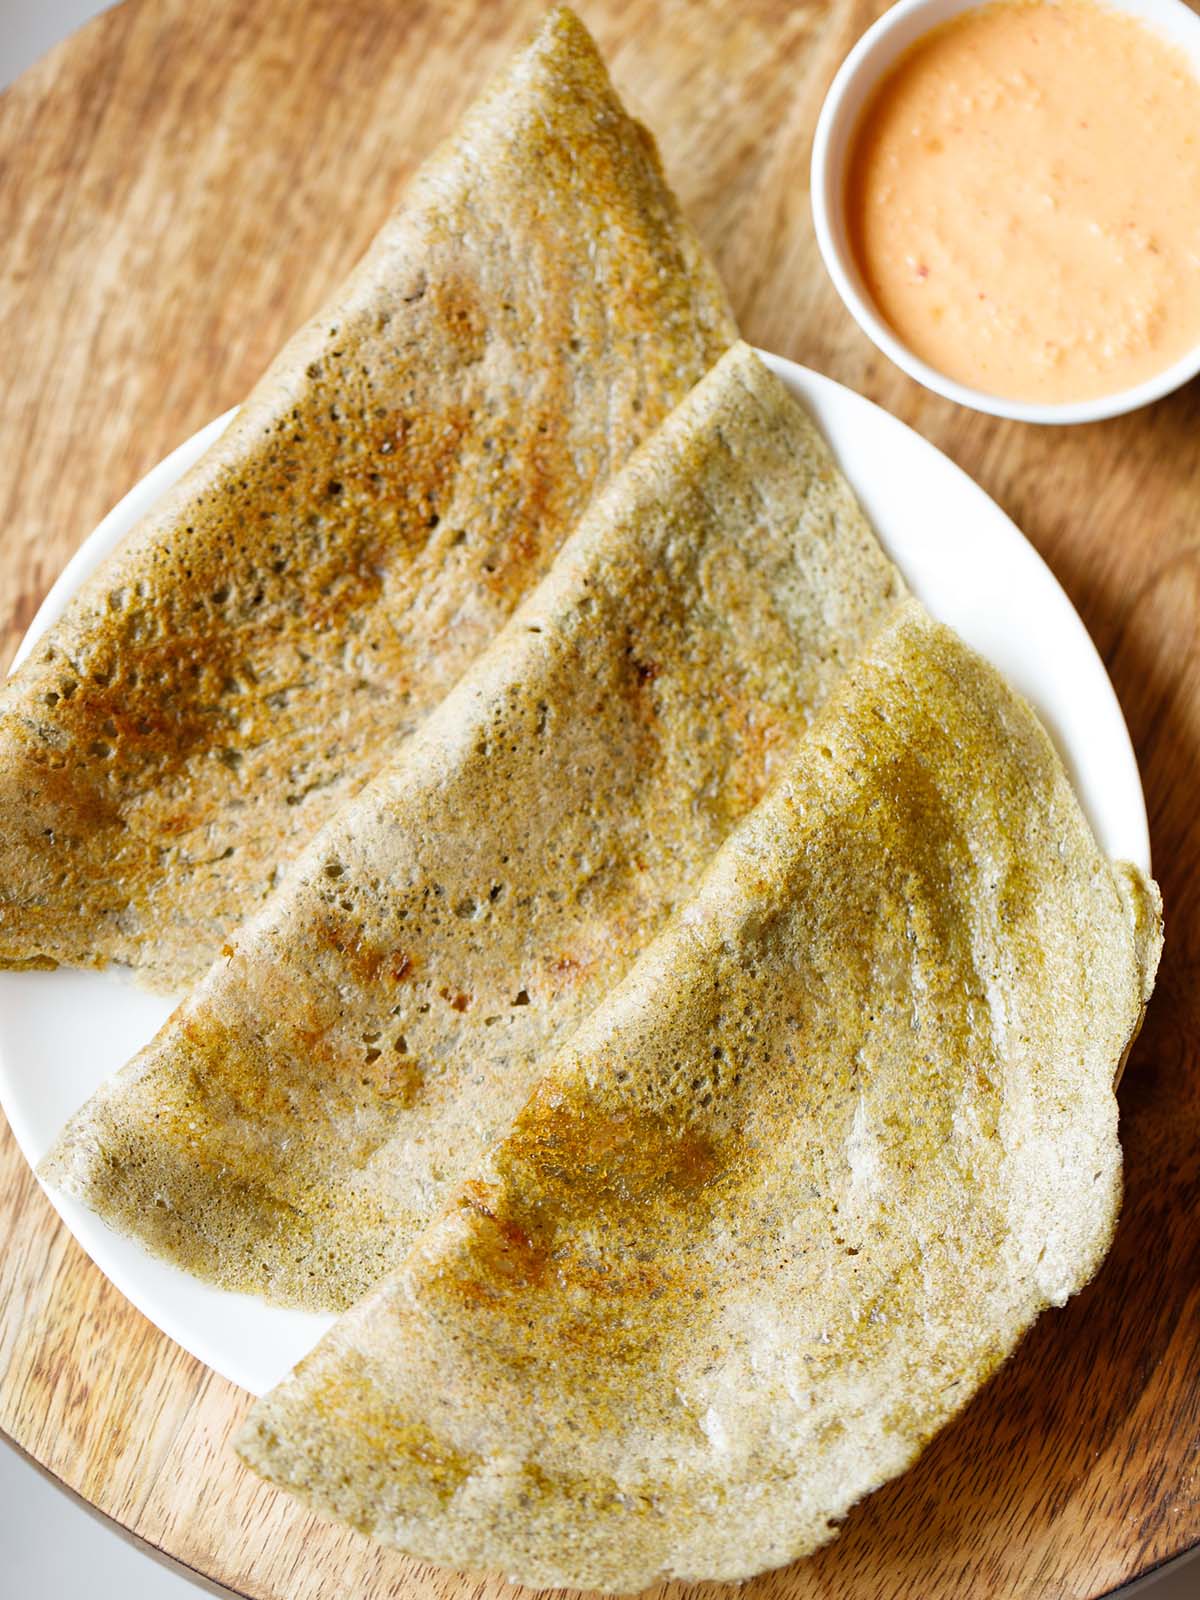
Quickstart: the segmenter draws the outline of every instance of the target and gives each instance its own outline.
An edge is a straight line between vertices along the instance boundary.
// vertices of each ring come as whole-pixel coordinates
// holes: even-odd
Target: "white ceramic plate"
[[[1148,823],[1135,758],[1113,689],[1086,630],[1048,568],[1007,517],[963,472],[906,426],[853,392],[792,363],[767,355],[770,364],[815,415],[886,548],[927,606],[998,666],[1033,701],[1059,747],[1103,849],[1149,870]],[[142,991],[121,974],[62,972],[0,973],[0,1100],[24,1155],[34,1165],[47,1150],[64,1122],[98,1084],[146,1042],[171,1010],[170,1002]],[[140,1246],[117,1235],[76,1203],[46,1191],[76,1240],[120,1290],[161,1330],[217,1372],[255,1393],[264,1393],[309,1349],[332,1318],[282,1310],[209,1287],[148,1256]],[[95,566],[216,437],[229,417],[216,420],[158,465],[101,523],[55,583],[17,653],[18,664]]]

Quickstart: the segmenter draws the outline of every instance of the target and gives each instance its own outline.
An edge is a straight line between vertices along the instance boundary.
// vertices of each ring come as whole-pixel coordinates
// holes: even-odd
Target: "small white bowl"
[[[1043,404],[1015,401],[961,385],[917,357],[882,319],[864,285],[848,241],[844,213],[846,160],[863,108],[880,80],[912,44],[941,23],[988,0],[899,0],[866,31],[845,59],[825,98],[816,129],[811,166],[811,203],[816,236],[823,261],[845,306],[874,344],[906,373],[933,391],[975,410],[1028,422],[1054,424],[1090,422],[1126,413],[1160,398],[1200,373],[1200,345],[1157,375],[1130,388],[1083,401]],[[1182,0],[1103,0],[1108,5],[1142,19],[1187,56],[1200,77],[1200,17]]]

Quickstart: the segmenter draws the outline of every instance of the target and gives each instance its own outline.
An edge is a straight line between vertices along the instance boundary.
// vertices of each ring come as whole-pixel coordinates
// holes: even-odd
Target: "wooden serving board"
[[[627,100],[656,132],[674,184],[724,273],[747,338],[862,390],[914,426],[973,474],[1025,530],[1063,582],[1102,651],[1127,715],[1144,776],[1169,932],[1158,991],[1120,1091],[1127,1199],[1115,1246],[1097,1281],[1062,1312],[1045,1315],[1012,1361],[907,1475],[855,1510],[834,1547],[742,1591],[758,1600],[938,1600],[1097,1596],[1200,1540],[1200,382],[1134,417],[1076,429],[1036,429],[977,416],[926,394],[875,353],[839,305],[817,257],[808,211],[807,169],[818,104],[837,64],[879,8],[877,0],[580,0]],[[128,0],[58,48],[0,99],[0,662],[6,662],[48,585],[98,517],[163,454],[244,394],[280,343],[350,267],[388,211],[405,177],[540,12],[539,0]],[[144,1322],[87,1260],[49,1209],[6,1130],[0,1133],[0,1426],[44,1467],[129,1530],[198,1571],[256,1600],[327,1600],[345,1595],[494,1600],[507,1586],[426,1568],[317,1522],[240,1468],[226,1444],[248,1401]],[[693,1586],[695,1600],[727,1594],[717,1586]]]

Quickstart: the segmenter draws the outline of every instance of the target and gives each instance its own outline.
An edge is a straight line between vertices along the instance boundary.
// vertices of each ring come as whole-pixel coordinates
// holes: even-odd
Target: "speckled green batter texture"
[[[1101,857],[1050,743],[1027,704],[915,602],[905,602],[826,706],[788,772],[720,851],[696,894],[555,1059],[530,1102],[394,1277],[339,1322],[292,1378],[254,1408],[238,1447],[249,1464],[314,1507],[415,1554],[459,1568],[497,1570],[530,1584],[637,1590],[660,1576],[733,1579],[784,1563],[825,1543],[856,1500],[901,1470],[1012,1349],[1037,1314],[1089,1280],[1109,1245],[1121,1191],[1114,1076],[1144,1011],[1160,948],[1157,890],[1132,868]]]
[[[587,32],[568,10],[557,9],[424,168],[340,295],[286,347],[217,445],[106,562],[0,695],[0,966],[132,964],[147,982],[170,989],[201,975],[234,925],[267,897],[283,866],[450,687],[547,567],[600,484],[606,481],[737,336],[723,290],[665,183],[651,137],[623,111]]]
[[[80,1111],[42,1167],[43,1176],[186,1269],[228,1287],[303,1306],[344,1308],[402,1260],[412,1239],[527,1099],[545,1059],[623,975],[797,747],[808,720],[900,597],[902,587],[808,417],[747,347],[737,345],[697,387],[592,508],[539,589],[383,773],[329,823],[261,914],[231,937],[224,955],[150,1045]]]

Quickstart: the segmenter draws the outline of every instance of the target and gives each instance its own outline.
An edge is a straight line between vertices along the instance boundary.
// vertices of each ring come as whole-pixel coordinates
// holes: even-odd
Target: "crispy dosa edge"
[[[103,564],[0,694],[0,966],[131,964],[150,985],[171,990],[201,975],[231,928],[265,899],[286,862],[443,694],[545,569],[592,494],[737,336],[722,286],[668,189],[651,136],[624,112],[590,36],[569,10],[556,9],[421,171],[344,289],[285,348],[217,444]]]
[[[1157,889],[1133,868],[1101,857],[1057,756],[1031,709],[984,663],[908,601],[817,720],[794,766],[717,856],[697,895],[562,1053],[513,1127],[398,1273],[340,1321],[289,1379],[253,1409],[236,1446],[248,1465],[311,1506],[420,1557],[533,1584],[635,1591],[660,1577],[737,1579],[786,1562],[827,1542],[853,1503],[903,1469],[1013,1349],[1034,1318],[1090,1280],[1111,1242],[1121,1184],[1112,1076],[1151,991],[1160,940]],[[913,1048],[911,1090],[864,1109],[894,1038],[932,1025],[931,1055]],[[937,1076],[938,1030],[962,1025],[969,1059],[956,1095]],[[911,950],[912,988],[885,964]]]

